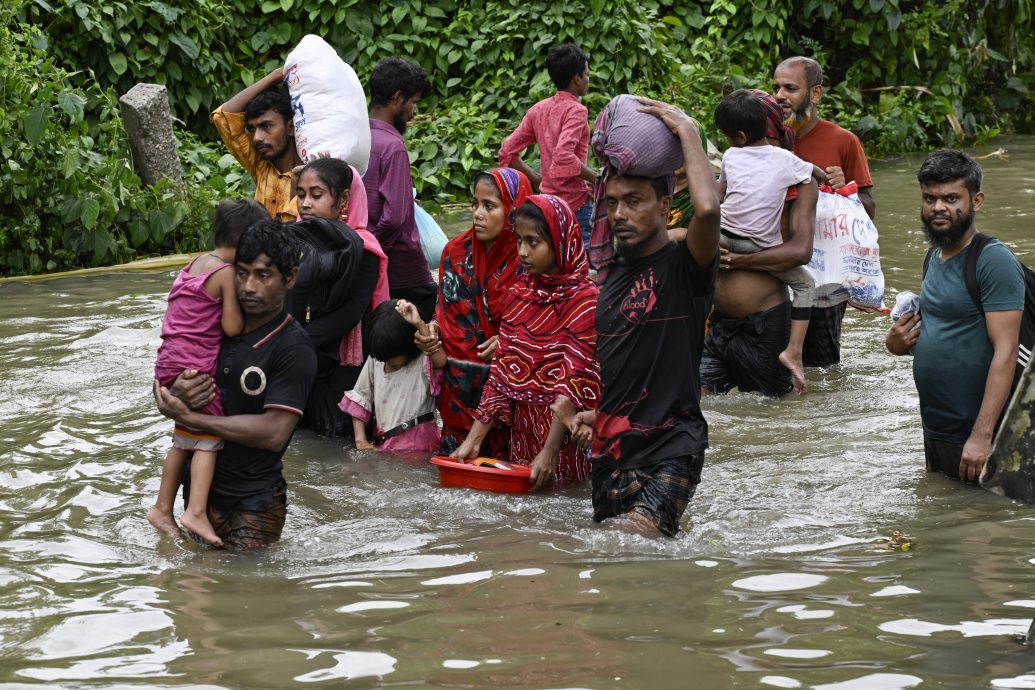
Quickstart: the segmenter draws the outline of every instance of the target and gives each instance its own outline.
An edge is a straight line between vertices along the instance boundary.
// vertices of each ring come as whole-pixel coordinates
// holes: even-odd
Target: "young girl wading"
[[[599,369],[594,357],[596,342],[594,319],[598,288],[588,276],[588,265],[578,226],[570,207],[553,195],[533,195],[516,210],[514,227],[518,257],[524,273],[509,293],[500,328],[497,354],[489,373],[471,431],[453,456],[463,458],[476,457],[482,440],[495,423],[510,425],[510,460],[532,466],[531,483],[537,488],[556,478],[560,481],[584,480],[590,475],[584,449],[567,432],[575,413],[596,407],[599,397]]]

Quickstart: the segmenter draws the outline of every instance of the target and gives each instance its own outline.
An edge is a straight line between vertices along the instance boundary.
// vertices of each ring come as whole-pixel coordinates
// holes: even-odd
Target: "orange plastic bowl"
[[[479,490],[508,493],[525,493],[531,491],[530,474],[530,467],[511,463],[503,463],[511,469],[503,469],[487,465],[476,465],[474,460],[466,462],[447,456],[433,456],[429,462],[439,467],[440,485],[444,487],[470,488]]]

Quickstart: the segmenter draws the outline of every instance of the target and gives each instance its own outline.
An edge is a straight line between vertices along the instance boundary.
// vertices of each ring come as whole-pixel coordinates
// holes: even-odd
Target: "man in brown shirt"
[[[287,222],[294,221],[297,216],[295,193],[292,187],[292,169],[302,163],[295,146],[293,112],[289,94],[284,90],[275,88],[283,78],[283,68],[277,68],[261,79],[242,90],[214,111],[210,118],[230,152],[248,172],[254,181],[256,189],[255,199],[264,206],[273,218]]]

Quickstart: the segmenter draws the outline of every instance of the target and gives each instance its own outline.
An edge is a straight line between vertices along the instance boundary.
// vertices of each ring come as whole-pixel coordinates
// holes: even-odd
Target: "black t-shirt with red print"
[[[685,244],[672,242],[652,255],[633,260],[619,256],[601,287],[596,315],[597,347],[602,382],[601,401],[596,411],[592,460],[625,469],[647,466],[667,459],[699,454],[708,447],[707,424],[700,408],[699,368],[706,317],[712,301],[718,265],[718,253],[710,266],[700,267]]]

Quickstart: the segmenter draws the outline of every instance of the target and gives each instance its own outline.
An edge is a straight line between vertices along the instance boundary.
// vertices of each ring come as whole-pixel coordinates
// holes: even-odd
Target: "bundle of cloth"
[[[602,282],[615,258],[610,225],[608,221],[605,191],[608,180],[615,176],[667,177],[668,193],[672,193],[675,186],[675,173],[684,163],[680,140],[658,117],[638,111],[642,106],[635,95],[623,94],[615,97],[601,112],[595,121],[590,144],[602,168],[593,189],[594,217],[589,252],[590,265],[596,272],[597,281]]]

